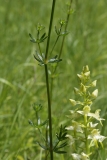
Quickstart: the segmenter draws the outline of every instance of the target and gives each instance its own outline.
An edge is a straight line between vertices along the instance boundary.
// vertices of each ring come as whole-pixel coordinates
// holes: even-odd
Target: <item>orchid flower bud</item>
[[[79,94],[80,92],[81,91],[77,88],[74,88],[74,90],[75,94]]]
[[[91,76],[90,75],[90,71],[86,72],[83,74],[87,77]]]
[[[86,88],[81,82],[81,92],[85,93],[86,92]]]
[[[91,95],[94,99],[95,98],[98,96],[98,89],[97,89],[93,91]]]
[[[83,78],[83,76],[79,74],[77,74],[78,77],[81,81]]]
[[[96,87],[97,80],[96,80],[92,82],[91,85],[92,87]]]
[[[83,71],[84,73],[89,71],[89,69],[88,65],[87,65],[83,67]]]
[[[88,106],[86,106],[83,108],[84,114],[88,114],[89,113],[91,109],[90,106],[86,105]]]
[[[76,101],[72,99],[69,99],[72,105],[75,106],[76,105]]]

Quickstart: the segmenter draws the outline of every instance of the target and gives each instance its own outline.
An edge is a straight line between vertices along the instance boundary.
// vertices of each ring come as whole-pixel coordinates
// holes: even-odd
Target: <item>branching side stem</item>
[[[66,19],[65,32],[66,32],[69,20],[71,7],[72,3],[72,0],[70,0],[70,3],[67,16]],[[59,57],[59,60],[62,54],[63,46],[64,46],[65,36],[63,36],[61,47],[59,55],[58,59]]]
[[[68,10],[67,16],[66,19],[66,23],[64,31],[65,33],[67,29],[70,16],[70,13],[72,2],[74,0],[70,0],[70,4]],[[63,46],[64,46],[65,38],[66,35],[64,36],[63,37],[60,50],[58,57],[58,59],[60,59],[62,54]],[[53,77],[51,79],[51,99],[52,101],[52,97],[53,83]],[[58,62],[53,72],[53,75],[54,75],[57,69],[58,65]],[[58,36],[58,38],[57,41],[59,38]],[[55,45],[56,45],[56,44],[55,43]]]

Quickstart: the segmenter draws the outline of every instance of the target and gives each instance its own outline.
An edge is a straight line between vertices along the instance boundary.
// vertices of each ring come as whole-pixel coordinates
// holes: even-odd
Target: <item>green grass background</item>
[[[46,96],[45,79],[44,68],[38,65],[33,56],[37,48],[29,40],[28,34],[31,33],[36,37],[36,25],[39,23],[45,26],[46,33],[48,32],[48,28],[52,1],[46,0],[32,0],[28,1],[22,0],[0,0],[0,160],[40,160],[43,152],[33,141],[41,138],[28,123],[28,119],[35,120],[35,115],[32,106],[33,103],[41,103],[43,106],[43,110],[41,116],[44,121],[47,117],[47,107]],[[53,127],[55,132],[61,124],[66,124],[67,120],[66,116],[71,108],[71,105],[69,101],[70,98],[74,98],[73,87],[78,85],[76,74],[81,72],[83,65],[89,65],[92,75],[92,80],[97,79],[98,83],[97,86],[99,90],[99,95],[93,106],[93,110],[100,108],[102,117],[106,116],[107,102],[107,6],[107,0],[74,0],[72,6],[74,13],[71,15],[68,27],[69,34],[66,38],[65,44],[63,50],[62,62],[59,65],[57,72],[60,73],[54,83],[52,110],[53,118]],[[55,17],[52,30],[51,43],[51,48],[53,44],[56,36],[55,34],[54,25],[58,26],[58,20],[66,18],[66,0],[56,0]],[[66,156],[59,156],[55,154],[55,159],[66,160],[71,159],[69,152]],[[105,151],[101,152],[102,160],[106,160],[107,143],[105,140]],[[107,136],[107,121],[106,119],[102,131],[103,135]],[[54,55],[58,54],[61,41],[59,41],[53,54]],[[42,46],[42,51],[45,52],[45,48],[46,42]]]

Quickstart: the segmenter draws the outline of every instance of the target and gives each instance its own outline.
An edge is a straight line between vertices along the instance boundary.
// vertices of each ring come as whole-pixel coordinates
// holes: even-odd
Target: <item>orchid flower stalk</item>
[[[69,116],[71,119],[71,125],[65,128],[70,131],[71,135],[67,135],[68,138],[69,136],[71,142],[70,142],[73,152],[71,155],[72,155],[73,160],[91,160],[95,150],[95,148],[98,149],[100,145],[103,147],[103,141],[106,137],[102,135],[100,135],[100,131],[97,127],[99,123],[100,124],[102,125],[102,122],[104,119],[100,117],[100,111],[98,108],[93,114],[92,109],[93,103],[96,98],[97,98],[98,94],[98,89],[92,89],[96,87],[97,81],[98,80],[91,81],[90,75],[90,71],[88,66],[86,65],[83,69],[81,73],[82,74],[77,74],[77,76],[79,80],[79,88],[74,88],[74,91],[77,96],[80,97],[81,101],[70,99],[72,106],[73,108],[75,105],[75,109],[74,110],[70,110],[71,116]],[[97,120],[97,124],[96,122]],[[94,147],[94,151],[93,149]]]

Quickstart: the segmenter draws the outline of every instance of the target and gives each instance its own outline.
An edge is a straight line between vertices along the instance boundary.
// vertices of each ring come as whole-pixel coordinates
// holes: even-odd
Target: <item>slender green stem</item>
[[[104,117],[102,118],[106,119],[104,120],[101,132],[101,135],[104,135],[105,130],[107,122],[107,118],[106,120],[107,115],[107,108],[106,108]]]
[[[52,27],[53,19],[55,6],[56,0],[53,0],[51,14],[50,21],[48,35],[47,43],[46,50],[45,59],[47,60],[49,48],[50,40],[51,31]]]
[[[41,55],[42,57],[42,53],[41,48],[39,43],[38,42],[38,47]]]
[[[52,132],[52,123],[51,108],[51,104],[50,93],[49,84],[48,69],[47,63],[45,65],[45,70],[46,84],[47,91],[48,105],[48,111],[49,125],[49,131],[50,145],[50,160],[53,160],[53,147]],[[46,49],[45,58],[45,62],[47,62],[48,54],[49,51],[50,39],[51,32],[53,20],[54,13],[55,5],[56,0],[53,0],[51,14],[49,28],[47,42]]]
[[[42,154],[43,150],[41,147],[40,155],[40,159],[39,160],[43,159],[42,158]]]
[[[45,160],[47,160],[48,154],[49,156],[49,151],[46,152]]]
[[[74,147],[74,151],[77,152],[77,142],[75,140]],[[76,130],[74,130],[74,139],[78,138],[77,137]]]
[[[52,122],[51,109],[51,101],[50,96],[49,85],[48,72],[47,64],[45,64],[45,68],[46,82],[47,90],[48,104],[48,111],[49,125],[49,130],[50,144],[50,159],[53,160],[53,148],[52,135]]]
[[[86,153],[89,154],[89,147],[88,134],[87,121],[87,115],[84,115],[84,119],[85,129],[84,128],[85,134],[85,143],[86,149]]]
[[[72,3],[72,0],[70,0],[70,5],[69,6],[67,15],[66,19],[66,23],[64,31],[66,32],[68,25],[70,14],[71,7]],[[61,57],[64,44],[65,40],[65,36],[63,36],[63,37],[60,50],[58,58],[60,59]],[[53,76],[51,79],[51,99],[52,101],[52,97],[53,83]],[[52,74],[55,74],[58,64],[59,63],[57,63]],[[58,38],[59,38],[59,37],[58,36]]]
[[[67,29],[68,23],[70,15],[71,6],[72,4],[72,0],[70,0],[70,3],[67,16],[66,19],[65,32]],[[58,59],[59,57],[59,60],[62,54],[63,46],[64,46],[65,36],[63,36],[61,47],[59,55]]]
[[[45,138],[42,133],[39,127],[38,130],[44,142],[46,142]],[[36,112],[37,123],[39,126],[40,122],[39,124],[39,119],[40,119],[37,112]],[[34,128],[35,130],[35,125]]]
[[[47,144],[48,140],[48,136],[49,138],[48,131],[48,123],[46,126],[45,136],[46,138],[46,147],[48,147],[48,142]],[[45,152],[45,160],[47,160],[47,155],[48,157],[49,152],[47,149]]]
[[[51,55],[55,47],[60,36],[58,35],[55,42],[53,47],[50,53]]]
[[[62,25],[61,25],[59,30],[59,34],[57,36],[56,40],[50,53],[51,55],[59,39],[61,33],[62,27]]]
[[[53,85],[54,81],[53,83],[54,79],[53,81],[53,75],[51,78],[51,86],[50,84],[51,91],[50,89],[51,100],[52,102],[53,94],[52,96]]]
[[[39,50],[42,57],[42,54],[41,50],[40,43],[37,43],[38,45]],[[40,32],[41,31],[37,30],[37,40],[39,40],[39,36]]]
[[[57,147],[60,141],[58,141],[54,147],[53,150]]]

